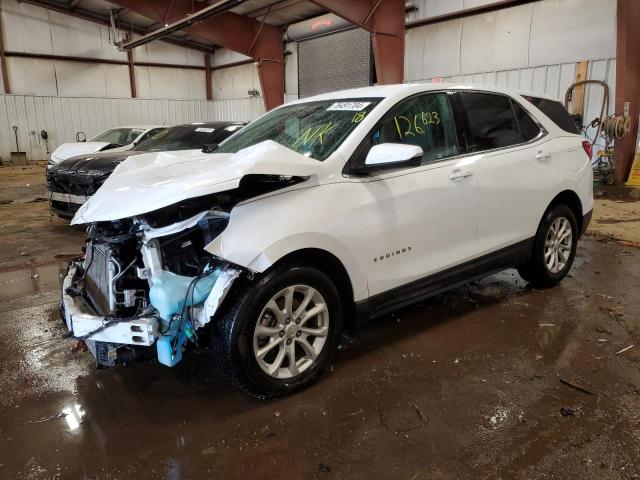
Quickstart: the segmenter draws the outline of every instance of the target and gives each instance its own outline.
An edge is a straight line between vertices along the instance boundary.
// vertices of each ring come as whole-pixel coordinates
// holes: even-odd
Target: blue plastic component
[[[156,342],[158,361],[162,364],[170,367],[174,366],[182,360],[182,350],[187,338],[181,327],[179,332],[180,321],[176,319],[172,324],[168,332],[164,335],[160,335]]]
[[[173,316],[181,313],[185,305],[185,299],[187,306],[196,305],[203,302],[211,291],[217,279],[221,273],[221,269],[216,269],[206,276],[198,279],[187,298],[187,291],[191,283],[195,277],[190,277],[182,276],[166,271],[162,271],[157,275],[152,277],[149,295],[151,304],[159,313],[162,320],[170,321]]]
[[[197,305],[205,301],[221,273],[221,269],[217,269],[199,279],[192,285],[194,277],[181,276],[167,271],[163,271],[153,277],[149,295],[151,304],[159,313],[164,323],[169,325],[169,330],[164,334],[159,336],[156,342],[158,361],[164,365],[172,367],[181,361],[183,346],[188,339],[192,340],[196,336],[191,322],[184,318],[181,321],[178,317],[172,321],[173,317],[182,314],[185,306]]]

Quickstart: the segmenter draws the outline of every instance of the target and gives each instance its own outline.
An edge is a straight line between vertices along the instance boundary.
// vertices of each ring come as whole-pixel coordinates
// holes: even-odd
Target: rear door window
[[[567,132],[575,134],[579,134],[580,132],[575,122],[561,103],[557,101],[531,96],[524,96],[524,98],[530,102],[540,110],[561,129]]]
[[[476,152],[517,145],[531,140],[540,134],[539,128],[524,109],[514,102],[507,96],[498,94],[474,92],[460,92],[460,97],[467,119],[468,128],[467,139],[468,152]]]

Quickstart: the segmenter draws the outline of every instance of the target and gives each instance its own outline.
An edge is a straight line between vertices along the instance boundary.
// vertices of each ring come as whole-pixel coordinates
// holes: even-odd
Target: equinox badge
[[[407,253],[412,251],[412,247],[408,246],[401,249],[400,249],[390,252],[384,254],[376,257],[374,257],[374,262],[382,261],[383,260],[399,255]]]

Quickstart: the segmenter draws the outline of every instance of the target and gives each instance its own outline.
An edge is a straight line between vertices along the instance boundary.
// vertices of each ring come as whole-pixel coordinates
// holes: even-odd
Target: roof
[[[551,100],[557,101],[557,99],[543,94],[536,93],[480,84],[464,83],[449,83],[445,82],[429,83],[410,83],[387,85],[374,86],[343,90],[335,92],[330,92],[302,99],[292,103],[301,103],[313,101],[318,101],[338,99],[359,98],[383,98],[404,97],[408,94],[432,91],[447,90],[475,90],[508,94],[512,96],[523,96],[528,95]]]
[[[205,122],[194,122],[174,125],[170,127],[200,126],[216,128],[222,128],[226,126],[233,125],[246,125],[247,122],[235,121],[209,121]]]
[[[142,129],[146,130],[154,128],[160,128],[165,127],[162,125],[121,125],[113,127],[112,127],[107,130],[118,129],[126,128],[137,129]]]

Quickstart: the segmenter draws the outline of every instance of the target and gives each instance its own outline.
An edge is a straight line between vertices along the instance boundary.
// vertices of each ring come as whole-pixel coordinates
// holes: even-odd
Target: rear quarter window
[[[557,101],[531,96],[524,96],[524,98],[535,106],[540,110],[561,129],[569,133],[575,134],[579,134],[580,132],[576,124],[570,115],[559,101]]]
[[[467,148],[469,152],[479,152],[522,144],[532,140],[540,134],[540,129],[522,108],[505,95],[483,92],[466,91],[459,94],[460,99],[465,112],[468,126],[467,141]]]

